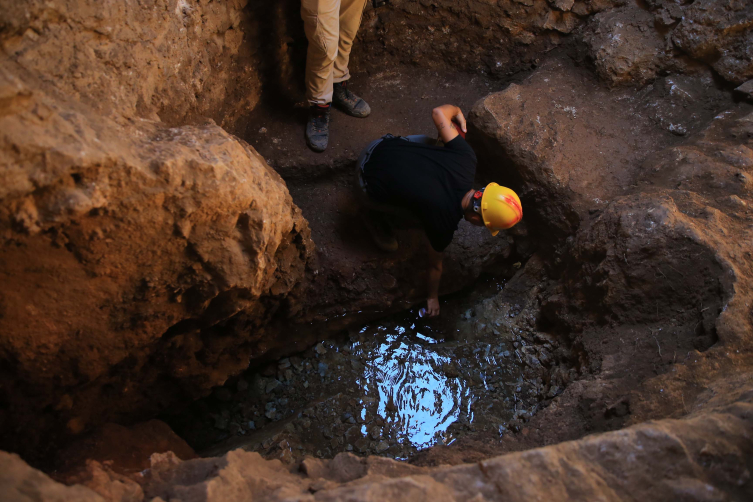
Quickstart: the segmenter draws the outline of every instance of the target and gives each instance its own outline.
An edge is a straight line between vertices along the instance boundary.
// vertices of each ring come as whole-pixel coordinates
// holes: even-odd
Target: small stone
[[[251,430],[255,430],[255,422],[253,421],[248,421],[247,424],[247,428]]]
[[[747,94],[750,96],[753,96],[753,79],[751,79],[741,85],[735,89],[736,91]]]
[[[277,389],[281,386],[281,382],[275,379],[272,379],[266,384],[265,391],[267,394],[271,393]]]
[[[303,387],[306,388],[310,387],[309,386],[309,385],[308,381],[304,381],[303,383]]]
[[[267,133],[267,128],[265,127],[261,127],[258,131],[259,134],[263,134]]]
[[[349,444],[347,444],[345,449],[347,450],[345,451],[353,451],[353,445]]]
[[[369,441],[365,438],[361,438],[356,441],[354,446],[356,450],[360,453],[366,453],[368,450],[369,445]]]
[[[451,363],[447,363],[442,366],[442,370],[443,372],[447,378],[456,378],[460,375],[459,374],[457,367],[453,364]]]
[[[381,436],[382,431],[380,427],[377,426],[373,426],[369,431],[369,435],[370,435],[372,439],[376,440],[380,438]]]
[[[732,195],[728,197],[728,200],[732,205],[737,206],[742,208],[747,207],[747,203],[741,199],[741,198],[736,195]]]
[[[227,430],[228,426],[228,419],[220,415],[218,415],[214,417],[215,421],[214,427],[220,430]]]
[[[320,343],[315,346],[315,351],[320,355],[324,355],[327,351],[323,344]]]
[[[323,378],[326,374],[328,369],[328,365],[326,363],[320,362],[318,365],[318,371],[319,373]]]
[[[381,453],[389,449],[389,444],[385,441],[381,441],[376,445],[375,449],[377,453]]]
[[[278,368],[282,370],[286,369],[291,367],[291,363],[288,357],[283,359],[281,359],[278,363]]]
[[[275,408],[271,408],[265,412],[265,415],[268,419],[273,420],[274,420],[276,416],[276,410]]]
[[[344,412],[341,416],[341,421],[343,422],[347,422],[352,416],[350,413],[346,412]]]

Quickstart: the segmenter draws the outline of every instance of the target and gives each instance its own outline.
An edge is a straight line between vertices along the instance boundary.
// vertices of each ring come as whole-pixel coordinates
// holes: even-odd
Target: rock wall
[[[209,61],[221,65],[241,44],[232,27],[243,4],[207,4],[202,7],[183,3],[118,4],[24,2],[4,5],[0,67],[0,284],[0,418],[3,448],[44,456],[52,432],[79,433],[94,424],[145,416],[204,393],[246,367],[259,350],[255,344],[272,317],[295,315],[299,292],[313,248],[306,223],[282,180],[253,149],[207,119],[190,126],[172,127],[158,119],[164,115],[176,120],[221,104],[228,73],[210,74]],[[245,322],[235,330],[220,328],[221,323],[243,312]]]
[[[570,61],[554,57],[526,79],[480,101],[471,113],[471,133],[478,135],[479,152],[483,150],[489,176],[506,169],[516,171],[531,236],[541,237],[550,284],[539,293],[538,329],[564,337],[582,350],[593,378],[572,382],[560,397],[526,426],[546,440],[548,424],[557,423],[562,437],[577,438],[588,432],[614,429],[652,419],[683,416],[705,405],[710,396],[750,392],[752,380],[746,375],[751,363],[750,285],[753,280],[750,257],[752,195],[750,180],[753,159],[750,103],[734,103],[715,87],[712,75],[658,77],[642,91],[606,89]]]
[[[588,56],[600,75],[613,85],[641,86],[668,72],[693,72],[700,62],[711,65],[723,79],[738,85],[753,78],[753,10],[749,2],[708,0],[686,3],[657,0],[640,3],[617,0],[508,0],[490,1],[468,0],[392,0],[375,9],[367,6],[354,57],[357,67],[376,71],[396,62],[446,69],[480,72],[503,78],[538,65],[543,55],[558,46],[577,40],[586,42]]]
[[[243,11],[248,0],[217,2],[174,0],[150,0],[146,2],[102,2],[83,0],[58,0],[51,2],[38,0],[8,1],[0,3],[4,14],[0,24],[0,41],[4,55],[25,70],[43,76],[43,81],[68,96],[111,118],[144,118],[178,124],[193,116],[203,116],[232,123],[237,114],[249,111],[258,103],[261,86],[260,78],[254,66],[242,64],[251,57],[252,49],[244,38],[251,20]]]

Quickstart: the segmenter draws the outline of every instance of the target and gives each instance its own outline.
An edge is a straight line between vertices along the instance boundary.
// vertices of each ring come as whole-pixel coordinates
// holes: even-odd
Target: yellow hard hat
[[[494,236],[498,234],[499,230],[511,228],[521,220],[523,215],[521,202],[517,194],[512,190],[492,182],[482,189],[473,194],[473,207],[474,211],[480,214],[485,226]]]

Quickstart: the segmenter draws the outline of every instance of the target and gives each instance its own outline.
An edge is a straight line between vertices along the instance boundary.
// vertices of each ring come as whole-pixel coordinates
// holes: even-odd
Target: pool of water
[[[439,444],[451,444],[463,434],[482,432],[504,435],[520,421],[529,418],[552,389],[544,383],[541,360],[546,361],[554,347],[548,342],[532,345],[514,326],[520,307],[500,301],[503,284],[490,280],[471,291],[443,300],[441,317],[426,320],[415,309],[355,328],[339,339],[324,341],[304,353],[281,360],[259,372],[249,372],[233,384],[217,389],[213,396],[195,404],[182,418],[170,424],[197,449],[213,455],[238,446],[260,452],[266,456],[294,460],[308,454],[328,458],[342,451],[406,459],[418,451]]]

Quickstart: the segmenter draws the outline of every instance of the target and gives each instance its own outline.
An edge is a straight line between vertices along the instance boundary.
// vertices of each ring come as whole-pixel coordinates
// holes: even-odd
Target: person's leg
[[[305,76],[306,96],[310,105],[328,105],[332,100],[333,71],[338,52],[341,0],[301,0],[301,13],[304,23],[304,28],[308,41],[308,46]]]
[[[350,78],[350,74],[348,68],[349,58],[353,43],[360,25],[366,2],[366,0],[341,0],[340,11],[338,52],[334,64],[333,81],[336,83],[344,82]]]
[[[340,0],[301,0],[301,13],[304,23],[304,28],[308,41],[308,47],[305,76],[306,96],[310,106],[310,111],[305,133],[308,146],[318,152],[324,151],[328,145],[330,109],[333,92],[333,69],[338,49]]]
[[[361,98],[349,90],[347,82],[350,78],[348,66],[351,49],[359,27],[365,5],[365,0],[341,0],[338,51],[334,64],[333,73],[333,104],[338,108],[351,116],[363,118],[370,114],[370,106]]]

